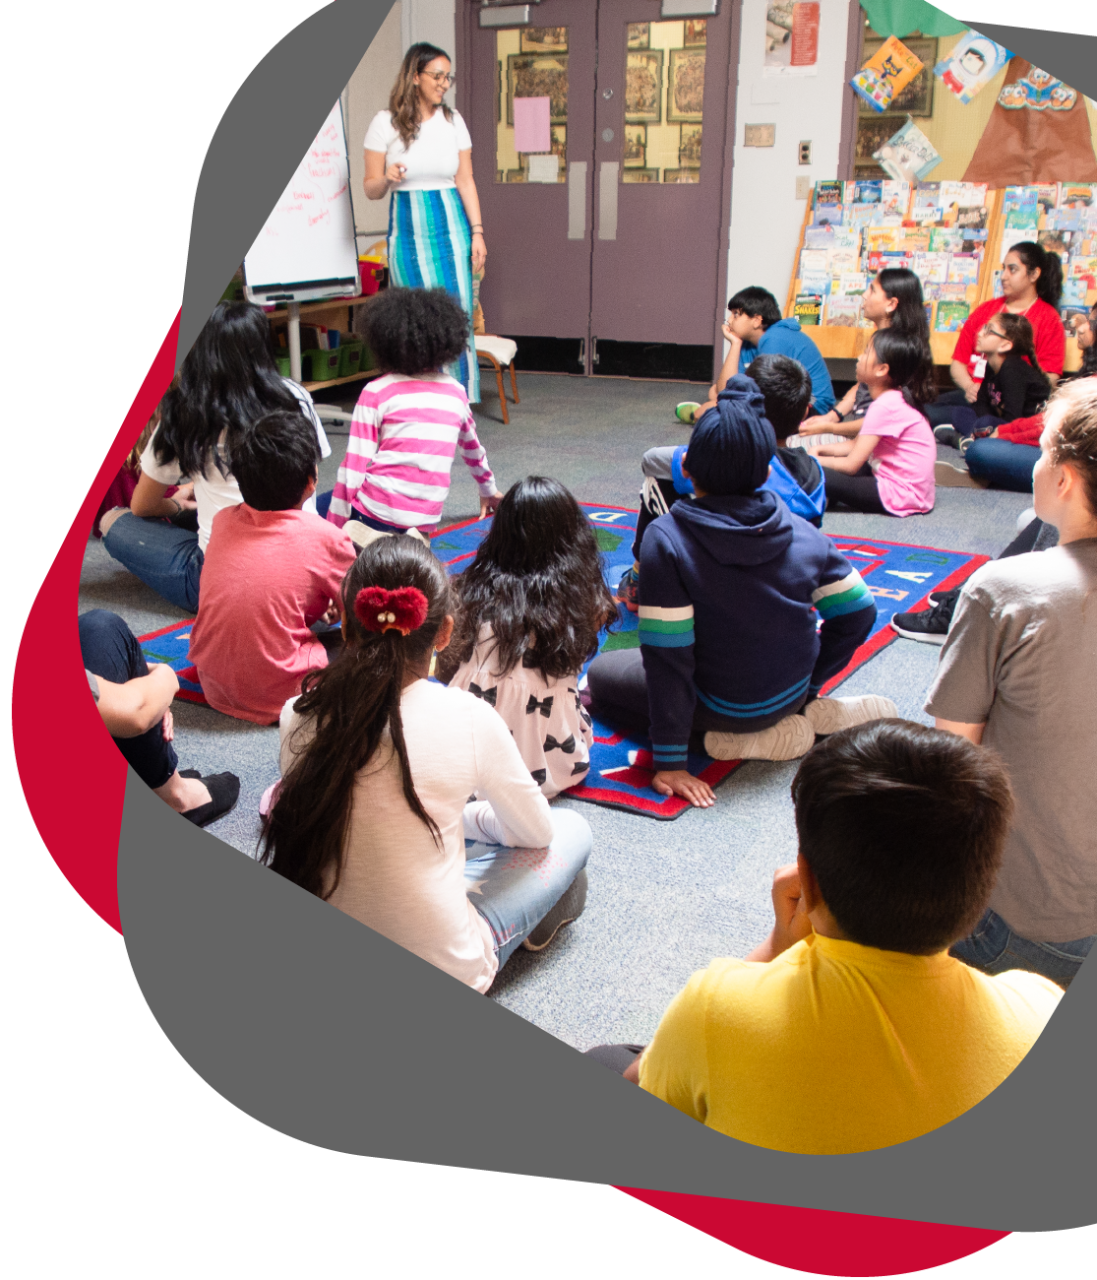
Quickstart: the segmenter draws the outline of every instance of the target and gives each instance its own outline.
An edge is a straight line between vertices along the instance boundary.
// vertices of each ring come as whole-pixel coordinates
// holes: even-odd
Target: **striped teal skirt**
[[[470,402],[479,402],[479,373],[472,336],[473,301],[470,226],[456,187],[435,190],[394,191],[390,200],[388,251],[390,284],[397,287],[444,288],[458,301],[469,317],[469,342],[465,352],[445,370],[464,385]]]

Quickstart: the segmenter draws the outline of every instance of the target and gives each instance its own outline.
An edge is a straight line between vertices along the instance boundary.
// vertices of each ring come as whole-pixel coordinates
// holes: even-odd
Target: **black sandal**
[[[181,816],[198,826],[204,827],[225,815],[233,809],[237,802],[240,790],[240,779],[229,772],[202,777],[197,770],[181,770],[180,777],[197,779],[203,782],[210,793],[211,799],[208,803],[182,812]]]

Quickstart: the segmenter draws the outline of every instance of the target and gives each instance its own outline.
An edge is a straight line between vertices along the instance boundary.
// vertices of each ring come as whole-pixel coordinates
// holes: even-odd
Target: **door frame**
[[[710,297],[713,307],[713,353],[712,376],[716,377],[723,362],[724,341],[722,331],[727,299],[726,293],[730,261],[730,234],[741,44],[742,0],[721,0],[722,5],[731,7],[728,70],[725,95],[724,123],[725,133],[721,167],[722,211],[714,257],[714,288]],[[459,11],[455,15],[455,54],[458,70],[456,104],[463,117],[469,118],[469,73],[463,69],[471,67],[472,27],[479,29],[480,0],[453,0]],[[587,226],[594,227],[596,182],[593,173],[587,187]],[[590,327],[589,322],[585,343],[585,376],[594,376],[591,355]],[[493,160],[487,172],[494,181],[494,164]]]

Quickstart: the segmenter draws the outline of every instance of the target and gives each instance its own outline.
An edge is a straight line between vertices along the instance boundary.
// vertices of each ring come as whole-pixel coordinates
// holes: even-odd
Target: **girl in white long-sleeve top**
[[[281,717],[283,782],[264,834],[262,859],[275,870],[482,993],[520,942],[537,951],[583,909],[591,836],[588,824],[568,810],[551,813],[506,727],[492,709],[469,693],[427,681],[433,651],[445,648],[453,628],[450,588],[444,569],[424,545],[411,539],[381,539],[364,549],[343,582],[345,649],[328,667],[305,678],[302,696],[286,704]]]

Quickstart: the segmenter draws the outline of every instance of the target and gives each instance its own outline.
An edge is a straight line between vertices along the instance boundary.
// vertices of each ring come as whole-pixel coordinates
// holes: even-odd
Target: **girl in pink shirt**
[[[872,399],[859,434],[850,444],[821,446],[816,455],[824,470],[828,509],[840,505],[855,511],[903,517],[928,512],[934,508],[936,445],[932,432],[910,387],[920,368],[924,353],[918,339],[891,327],[874,333],[857,363],[856,378],[868,387]]]
[[[354,410],[346,457],[338,475],[326,518],[341,528],[349,520],[374,531],[373,535],[418,532],[428,539],[438,523],[448,491],[454,452],[459,448],[479,487],[481,519],[493,510],[501,498],[476,431],[464,386],[440,370],[466,349],[469,318],[445,290],[393,288],[380,295],[368,308],[365,337],[384,374],[366,385]],[[361,546],[370,540],[370,534],[352,527],[349,531]]]

